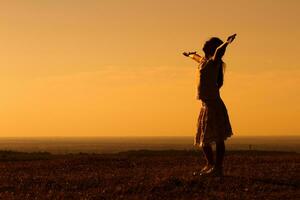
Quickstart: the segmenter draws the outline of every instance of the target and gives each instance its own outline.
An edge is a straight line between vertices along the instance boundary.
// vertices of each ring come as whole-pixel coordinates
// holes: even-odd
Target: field
[[[202,177],[193,176],[193,172],[199,170],[204,164],[204,159],[201,152],[195,151],[174,150],[154,151],[141,150],[139,151],[130,151],[112,154],[74,154],[56,155],[48,153],[22,153],[6,151],[0,152],[0,199],[130,199],[152,199],[156,200],[163,199],[227,199],[231,200],[238,199],[300,199],[300,154],[288,152],[246,151],[228,151],[225,160],[225,174],[224,178]]]

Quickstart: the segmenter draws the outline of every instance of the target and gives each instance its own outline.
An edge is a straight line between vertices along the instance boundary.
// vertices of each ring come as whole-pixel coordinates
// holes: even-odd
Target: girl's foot
[[[198,175],[202,176],[201,175],[205,173],[212,168],[213,168],[213,165],[208,164],[204,166],[200,171],[201,172],[193,172],[193,174],[194,176]]]
[[[222,177],[223,175],[223,169],[220,167],[213,167],[211,168],[205,172],[201,174],[201,176],[205,176],[218,177]]]
[[[203,173],[211,169],[212,167],[213,169],[213,165],[208,164],[202,168],[200,172]]]

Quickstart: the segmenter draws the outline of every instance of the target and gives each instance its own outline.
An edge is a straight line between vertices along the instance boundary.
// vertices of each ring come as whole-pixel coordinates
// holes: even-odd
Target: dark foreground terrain
[[[205,164],[201,152],[191,151],[132,151],[123,153],[102,155],[98,154],[80,154],[54,155],[46,153],[34,153],[0,152],[0,199],[129,199],[151,199],[155,200],[162,199],[227,199],[231,200],[238,199],[300,199],[300,154],[294,153],[247,151],[237,151],[227,152],[225,163],[225,175],[222,179],[209,177],[204,178],[192,176],[193,172],[198,170]]]

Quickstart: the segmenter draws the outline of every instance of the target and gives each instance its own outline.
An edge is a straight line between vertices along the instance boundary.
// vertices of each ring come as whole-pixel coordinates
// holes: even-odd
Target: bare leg
[[[206,144],[202,147],[203,151],[203,152],[207,162],[207,166],[212,166],[214,165],[213,152],[212,148],[210,144]]]
[[[224,141],[220,141],[216,143],[216,165],[215,165],[217,169],[222,169],[223,165],[224,156],[225,152],[225,145]]]

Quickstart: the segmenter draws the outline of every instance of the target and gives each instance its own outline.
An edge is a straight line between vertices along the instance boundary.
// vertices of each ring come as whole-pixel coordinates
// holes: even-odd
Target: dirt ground
[[[0,152],[0,199],[89,199],[151,199],[155,200],[164,199],[226,199],[230,200],[239,199],[275,199],[300,199],[300,154],[294,153],[250,151],[237,151],[227,152],[224,165],[224,178],[218,178],[193,176],[193,172],[199,171],[205,162],[201,152],[195,151],[145,151],[133,151],[115,154],[81,154],[53,155],[45,153],[32,153]]]

